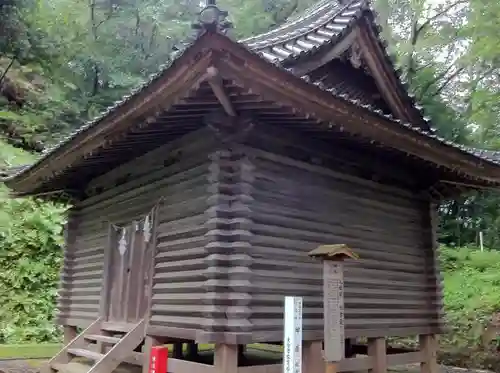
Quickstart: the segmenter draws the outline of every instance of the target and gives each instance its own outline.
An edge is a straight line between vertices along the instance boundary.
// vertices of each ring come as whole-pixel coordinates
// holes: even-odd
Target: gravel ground
[[[40,367],[46,360],[33,359],[31,360],[0,360],[0,372],[7,373],[38,373]]]

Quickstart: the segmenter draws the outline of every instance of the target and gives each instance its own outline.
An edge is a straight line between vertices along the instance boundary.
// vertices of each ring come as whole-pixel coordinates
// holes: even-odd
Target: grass
[[[22,344],[20,345],[0,345],[0,359],[12,359],[16,358],[23,359],[37,359],[48,358],[54,356],[61,348],[61,344]]]
[[[0,345],[0,359],[40,359],[49,358],[55,355],[62,347],[60,344],[21,344],[17,345]],[[280,346],[273,346],[267,345],[255,344],[248,346],[254,350],[258,350],[266,352],[280,352]],[[199,345],[199,351],[205,351],[211,350],[215,347],[210,344]],[[172,350],[172,346],[168,344],[169,350]]]

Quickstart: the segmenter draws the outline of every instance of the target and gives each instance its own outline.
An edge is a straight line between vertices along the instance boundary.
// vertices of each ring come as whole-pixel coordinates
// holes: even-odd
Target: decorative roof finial
[[[205,31],[214,32],[219,32],[226,35],[227,30],[233,26],[226,18],[228,16],[228,12],[219,9],[216,4],[216,0],[206,0],[206,4],[204,8],[199,12],[198,17],[198,23],[193,24],[193,28],[197,30],[200,33]]]

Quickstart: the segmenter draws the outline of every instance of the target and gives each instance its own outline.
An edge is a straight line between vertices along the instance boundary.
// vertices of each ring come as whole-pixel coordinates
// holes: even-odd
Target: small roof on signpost
[[[349,258],[352,259],[359,259],[359,256],[350,248],[345,244],[331,244],[329,245],[322,245],[313,250],[308,253],[309,256],[313,258],[319,258],[325,260],[341,260]]]

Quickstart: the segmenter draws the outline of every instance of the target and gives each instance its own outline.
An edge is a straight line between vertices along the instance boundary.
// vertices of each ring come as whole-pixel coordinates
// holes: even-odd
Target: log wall
[[[200,297],[196,292],[200,278],[196,273],[197,266],[204,263],[199,243],[205,240],[204,213],[207,207],[207,179],[211,162],[208,155],[214,148],[216,141],[209,130],[200,130],[120,167],[92,181],[86,189],[97,194],[78,203],[71,211],[67,245],[59,299],[59,324],[85,326],[98,317],[105,278],[104,272],[105,252],[110,249],[109,235],[110,223],[120,226],[129,224],[133,220],[143,218],[161,200],[156,222],[157,242],[151,316],[151,325],[174,326],[197,328],[199,321],[196,317],[190,318],[199,302]]]
[[[243,150],[254,168],[254,178],[249,201],[252,263],[250,317],[253,341],[280,341],[282,337],[283,297],[289,295],[304,296],[304,339],[321,339],[323,326],[322,291],[322,273],[320,264],[308,258],[307,253],[321,244],[344,243],[352,247],[361,257],[360,261],[347,263],[345,273],[346,337],[401,335],[439,332],[441,302],[432,239],[433,235],[430,223],[429,201],[409,191],[381,184],[336,171],[329,157],[335,155],[335,149],[322,147],[320,143],[308,142],[302,137],[271,136],[262,131],[254,133]],[[352,158],[343,160],[367,168],[373,167],[368,161],[360,165],[358,159]],[[400,171],[396,168],[392,171],[396,174]]]
[[[425,334],[439,332],[441,298],[436,264],[430,202],[405,188],[381,184],[358,177],[360,168],[373,172],[375,160],[361,158],[355,154],[340,154],[339,150],[301,136],[260,130],[258,126],[241,144],[224,145],[209,129],[200,130],[109,172],[90,183],[87,190],[96,194],[79,202],[71,212],[68,227],[68,239],[59,304],[59,320],[61,324],[86,326],[100,314],[106,252],[109,248],[109,222],[120,225],[142,217],[162,198],[156,217],[156,251],[148,331],[150,335],[195,339],[200,342],[252,343],[281,341],[282,337],[283,300],[286,295],[304,296],[304,339],[317,340],[323,338],[321,264],[308,258],[307,253],[321,244],[347,243],[362,257],[359,261],[346,264],[346,337]],[[394,176],[414,185],[410,171],[391,164]],[[357,171],[347,172],[346,164]]]

